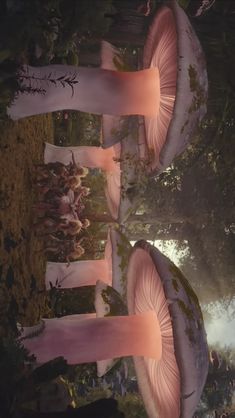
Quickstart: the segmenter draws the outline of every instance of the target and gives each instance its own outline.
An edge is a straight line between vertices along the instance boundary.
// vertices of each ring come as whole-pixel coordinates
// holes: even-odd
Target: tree
[[[218,346],[214,347],[210,347],[210,352],[215,351],[220,358],[220,362],[218,367],[213,366],[213,364],[211,361],[210,364],[209,371],[206,383],[201,402],[204,406],[204,412],[211,413],[215,410],[217,410],[218,414],[222,414],[222,412],[226,412],[230,413],[232,405],[232,400],[234,393],[235,364],[234,361],[234,350],[231,349],[231,347],[226,347],[222,348]]]

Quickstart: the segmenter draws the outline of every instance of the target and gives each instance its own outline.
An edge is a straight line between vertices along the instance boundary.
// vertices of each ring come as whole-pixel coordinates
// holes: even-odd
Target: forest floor
[[[32,227],[33,223],[33,205],[35,197],[34,180],[34,164],[43,161],[44,141],[53,142],[53,123],[51,115],[43,115],[14,122],[8,121],[0,126],[0,175],[1,179],[0,190],[0,337],[6,336],[9,331],[14,329],[16,320],[22,324],[33,325],[48,310],[45,293],[44,280],[46,259],[43,252],[42,241],[36,235]]]

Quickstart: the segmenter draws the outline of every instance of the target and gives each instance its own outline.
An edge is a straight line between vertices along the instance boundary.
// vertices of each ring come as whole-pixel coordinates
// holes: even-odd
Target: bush
[[[29,355],[29,353],[20,342],[11,337],[0,340],[0,394],[1,416],[5,418],[12,417],[17,410],[17,400],[22,389],[22,385],[30,371],[35,358]]]

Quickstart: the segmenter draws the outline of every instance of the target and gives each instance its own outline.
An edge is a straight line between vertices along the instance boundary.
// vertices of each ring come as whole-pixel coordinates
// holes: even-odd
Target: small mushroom
[[[58,146],[45,142],[44,159],[44,163],[47,164],[51,162],[56,162],[58,161],[66,165],[68,165],[72,160],[72,152],[75,162],[84,167],[91,168],[99,168],[106,172],[114,171],[118,169],[118,165],[115,159],[116,155],[115,150],[113,147],[106,149],[102,149],[102,147],[88,146],[65,146]]]
[[[71,262],[70,264],[66,263],[54,262],[48,261],[46,265],[46,273],[45,277],[46,287],[48,290],[52,286],[64,288],[69,288],[92,285],[95,285],[98,279],[100,279],[109,285],[112,285],[112,242],[110,238],[110,233],[109,231],[105,250],[104,259],[88,260],[80,260]]]
[[[92,260],[82,260],[71,262],[68,266],[68,263],[52,262],[47,262],[45,279],[46,287],[49,290],[52,286],[64,288],[71,288],[92,285],[96,284],[97,280],[101,280],[108,285],[111,286],[124,297],[126,293],[125,274],[126,276],[127,263],[128,255],[130,251],[131,247],[130,243],[120,231],[114,228],[110,227],[108,233],[107,241],[105,249],[104,259]]]

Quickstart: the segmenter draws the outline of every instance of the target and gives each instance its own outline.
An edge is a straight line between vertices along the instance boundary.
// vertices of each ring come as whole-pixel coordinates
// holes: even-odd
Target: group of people
[[[60,262],[69,262],[77,259],[84,253],[84,249],[81,244],[83,238],[80,233],[90,225],[90,221],[82,215],[85,208],[85,198],[90,194],[90,189],[82,185],[82,180],[88,173],[88,169],[84,167],[79,166],[75,161],[72,153],[72,161],[67,166],[60,162],[52,162],[45,164],[39,164],[35,166],[35,181],[38,192],[38,199],[34,207],[36,217],[36,221],[34,227],[40,235],[44,237],[45,242],[44,249],[49,260]]]

